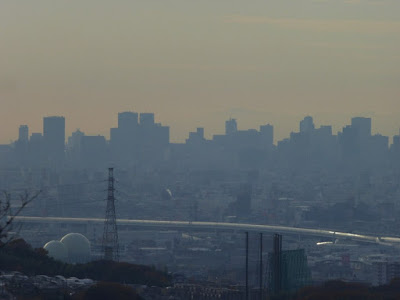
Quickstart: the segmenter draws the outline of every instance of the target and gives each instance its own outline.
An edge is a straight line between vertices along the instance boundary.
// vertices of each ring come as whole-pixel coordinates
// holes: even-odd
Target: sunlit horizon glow
[[[334,134],[348,124],[353,116],[372,117],[373,132],[391,136],[399,134],[400,122],[400,0],[279,0],[246,2],[237,0],[201,1],[168,0],[164,1],[88,0],[84,1],[48,0],[25,1],[3,0],[0,5],[0,143],[7,143],[17,138],[19,125],[27,124],[32,132],[42,132],[42,117],[52,115],[65,115],[67,136],[79,128],[87,134],[100,134],[109,137],[109,128],[117,126],[117,113],[123,111],[154,112],[157,122],[170,126],[171,142],[183,142],[196,127],[204,127],[207,138],[224,132],[224,121],[230,117],[237,118],[239,129],[257,128],[264,123],[274,124],[276,141],[288,137],[290,132],[298,130],[298,122],[306,115],[313,115],[317,128],[321,125],[333,125]]]

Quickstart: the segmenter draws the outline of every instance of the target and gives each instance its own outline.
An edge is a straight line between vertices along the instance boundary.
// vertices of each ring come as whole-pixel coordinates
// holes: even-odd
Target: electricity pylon
[[[106,260],[110,260],[119,261],[119,249],[118,234],[116,222],[115,203],[114,190],[114,183],[113,168],[109,168],[108,185],[108,191],[107,204],[105,218],[103,237],[102,243],[103,253],[103,258]]]

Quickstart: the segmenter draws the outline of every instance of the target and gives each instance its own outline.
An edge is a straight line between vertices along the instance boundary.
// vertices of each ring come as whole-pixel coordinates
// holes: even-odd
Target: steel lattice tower
[[[112,260],[119,261],[119,249],[118,234],[116,222],[115,203],[114,190],[114,183],[113,168],[109,168],[108,187],[108,192],[106,212],[105,219],[103,237],[102,244],[104,259],[107,260]]]

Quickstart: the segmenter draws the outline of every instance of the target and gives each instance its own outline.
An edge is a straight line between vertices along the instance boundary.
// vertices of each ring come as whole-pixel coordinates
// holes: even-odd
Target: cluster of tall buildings
[[[43,117],[43,133],[32,133],[29,138],[29,127],[26,125],[21,125],[19,129],[19,135],[18,140],[14,143],[15,159],[17,163],[25,165],[35,164],[39,164],[45,160],[46,160],[53,166],[63,162],[65,155],[65,118],[60,116]]]
[[[74,131],[65,144],[65,118],[61,116],[43,117],[43,133],[33,133],[29,135],[28,125],[20,125],[18,140],[10,145],[1,145],[0,150],[0,161],[22,166],[39,167],[60,167],[67,166],[87,168],[102,168],[110,164],[126,166],[152,166],[169,163],[179,167],[220,168],[256,168],[271,166],[307,167],[315,165],[326,167],[341,164],[356,167],[365,165],[380,166],[393,161],[400,161],[400,135],[395,136],[389,147],[389,137],[371,134],[371,118],[356,117],[351,119],[351,125],[346,126],[335,136],[331,126],[315,127],[312,117],[308,116],[301,120],[298,132],[292,132],[289,138],[280,141],[274,146],[274,128],[271,124],[261,125],[259,129],[239,130],[236,119],[230,119],[225,122],[225,134],[215,135],[208,141],[204,135],[204,128],[199,128],[194,132],[190,132],[186,142],[181,144],[170,143],[169,127],[156,123],[154,113],[120,112],[118,116],[118,127],[110,129],[110,139],[100,135],[87,135],[79,130]]]
[[[118,114],[118,127],[110,129],[110,139],[106,140],[105,136],[97,135],[87,135],[78,129],[69,137],[67,144],[65,133],[65,118],[60,116],[43,117],[43,133],[32,133],[29,137],[29,128],[26,124],[20,126],[18,140],[11,145],[3,146],[3,156],[8,153],[8,161],[12,161],[19,165],[51,167],[61,167],[69,165],[95,168],[99,164],[119,163],[130,162],[147,161],[158,160],[163,154],[169,143],[169,127],[154,122],[154,113],[123,112]]]
[[[312,117],[307,116],[300,123],[300,128],[299,132],[291,133],[290,138],[279,142],[277,148],[281,158],[287,160],[294,166],[304,166],[305,163],[309,165],[334,166],[338,164],[357,169],[364,167],[382,167],[393,161],[400,161],[400,150],[399,135],[393,137],[393,141],[390,146],[389,137],[378,134],[372,136],[372,118],[358,117],[351,118],[351,124],[344,127],[342,131],[334,135],[331,126],[322,126],[316,129]]]

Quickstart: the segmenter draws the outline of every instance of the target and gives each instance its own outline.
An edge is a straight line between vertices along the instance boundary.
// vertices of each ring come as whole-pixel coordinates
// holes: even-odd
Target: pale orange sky
[[[333,124],[336,132],[350,122],[352,116],[373,116],[373,131],[392,136],[398,133],[400,123],[400,0],[272,0],[268,1],[204,0],[200,1],[176,0],[117,0],[113,1],[99,0],[39,0],[31,1],[1,0],[0,6],[0,144],[17,138],[19,124],[28,124],[31,132],[42,132],[42,116],[61,115],[66,117],[67,135],[77,128],[89,134],[109,134],[109,128],[116,126],[118,111],[154,112],[158,122],[171,126],[171,141],[183,141],[197,126],[205,127],[207,137],[223,132],[224,121],[230,117],[237,118],[240,129],[257,128],[260,124],[271,123],[275,126],[276,138],[281,139],[298,129],[298,122],[306,115],[313,115],[316,125]]]

